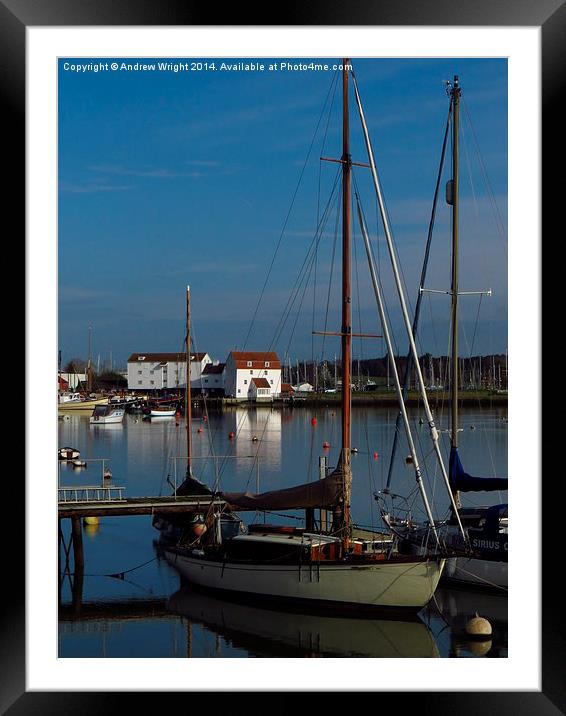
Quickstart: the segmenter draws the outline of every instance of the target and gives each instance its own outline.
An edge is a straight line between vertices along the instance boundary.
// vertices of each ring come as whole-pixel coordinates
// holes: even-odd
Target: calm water
[[[434,602],[412,622],[341,618],[276,611],[204,596],[181,586],[178,574],[160,556],[156,533],[148,516],[101,519],[98,527],[84,525],[85,574],[81,585],[66,575],[61,580],[59,655],[63,657],[244,657],[248,656],[495,657],[507,655],[507,596],[441,587]],[[193,416],[194,473],[204,481],[231,490],[270,490],[318,478],[318,456],[326,453],[330,467],[336,463],[340,426],[339,411],[299,408],[247,410],[236,408],[220,413]],[[114,485],[124,486],[126,496],[165,495],[183,472],[186,441],[184,422],[163,418],[151,422],[129,414],[122,425],[89,426],[88,414],[70,415],[68,420],[59,420],[59,445],[77,447],[87,462],[86,469],[60,465],[60,485],[94,485],[102,482],[102,458],[112,471]],[[352,444],[359,452],[353,456],[352,512],[358,524],[379,526],[379,515],[373,493],[385,485],[396,410],[359,408],[353,410]],[[474,474],[507,476],[507,431],[506,410],[463,411],[460,450],[464,465]],[[406,442],[401,440],[391,489],[407,497],[416,517],[421,515],[412,468],[405,465]],[[462,633],[464,624],[476,611],[490,620],[494,629],[493,640],[479,644],[468,641]],[[429,456],[424,465],[436,516],[445,515],[448,500],[438,478],[433,460]],[[429,454],[427,425],[419,425],[419,412],[412,412],[418,444]],[[481,496],[464,497],[464,504],[483,504]],[[486,496],[490,503],[507,500],[505,493]],[[441,429],[448,425],[439,410],[436,417]],[[64,521],[64,536],[68,541],[69,525]],[[322,450],[324,440],[331,444],[330,450]]]

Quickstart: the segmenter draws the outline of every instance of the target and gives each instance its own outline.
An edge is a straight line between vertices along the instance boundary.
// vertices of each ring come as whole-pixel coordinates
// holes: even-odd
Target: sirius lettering
[[[498,541],[477,539],[474,539],[472,542],[473,547],[480,549],[486,549],[499,550],[501,545]],[[507,550],[507,542],[503,545],[505,550]]]

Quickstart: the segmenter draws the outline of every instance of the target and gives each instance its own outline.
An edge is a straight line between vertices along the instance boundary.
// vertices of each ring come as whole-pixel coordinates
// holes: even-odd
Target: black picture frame
[[[566,65],[566,0],[409,0],[361,0],[347,4],[313,1],[279,7],[276,17],[281,25],[512,26],[532,26],[541,27],[543,140],[543,227],[558,226],[563,203],[558,194],[564,182],[556,180],[552,166],[564,166],[563,120],[559,108]],[[25,228],[25,30],[28,26],[215,25],[220,10],[212,4],[206,6],[185,0],[39,0],[0,0],[0,87],[4,101],[3,119],[5,148],[14,158],[3,165],[10,168],[10,180],[4,188],[4,204]],[[555,581],[559,538],[551,534],[553,520],[548,520],[543,528],[542,627],[542,690],[538,692],[462,692],[379,694],[379,708],[383,710],[385,697],[398,709],[417,708],[421,713],[448,714],[549,714],[566,713],[565,660],[566,647],[561,629],[563,611],[560,580]],[[11,507],[5,534],[21,535],[11,543],[10,587],[2,614],[0,711],[8,714],[93,713],[117,707],[131,706],[129,693],[26,692],[25,679],[25,545],[21,537],[25,504],[24,481],[12,477],[3,485]],[[222,5],[222,25],[270,25],[271,14],[263,17],[249,7],[235,3]],[[554,515],[554,505],[563,504],[562,475],[554,474],[552,488],[543,492],[543,514]],[[144,712],[157,707],[164,694],[143,694]],[[190,707],[184,694],[167,694],[185,698],[184,711]],[[343,681],[344,692],[348,690],[347,669]],[[541,380],[540,376],[529,376],[530,383]]]

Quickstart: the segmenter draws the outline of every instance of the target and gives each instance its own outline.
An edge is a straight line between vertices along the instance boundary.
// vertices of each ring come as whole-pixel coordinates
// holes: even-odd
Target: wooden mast
[[[191,376],[190,365],[191,361],[190,346],[190,287],[187,285],[186,298],[186,335],[185,339],[186,349],[186,378],[185,401],[185,416],[187,439],[187,477],[191,476],[191,462],[192,442],[191,419]]]
[[[351,393],[350,389],[351,377],[351,230],[351,160],[349,138],[349,116],[348,87],[349,75],[348,68],[349,58],[343,58],[343,137],[342,170],[342,319],[341,333],[342,361],[342,445],[340,459],[340,466],[342,470],[344,482],[344,513],[343,518],[347,537],[347,529],[350,523],[351,475],[350,435],[351,431]]]

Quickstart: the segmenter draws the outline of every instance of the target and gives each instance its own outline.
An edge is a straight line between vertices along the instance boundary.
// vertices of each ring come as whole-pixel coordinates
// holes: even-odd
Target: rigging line
[[[212,458],[213,464],[213,470],[216,471],[214,485],[214,491],[218,488],[220,477],[218,473],[217,461],[214,449],[213,435],[213,431],[210,430],[210,424],[208,407],[208,403],[204,389],[204,385],[201,370],[199,378],[200,384],[201,394],[203,398],[203,402],[207,425],[207,431],[209,446],[209,455],[205,461],[202,470],[205,470],[208,462],[208,457]],[[195,327],[193,322],[192,327],[190,342],[193,348],[194,354],[198,353]],[[191,406],[187,406],[187,410],[191,411]],[[190,374],[187,379],[188,381],[190,378]]]
[[[285,218],[284,222],[264,283],[245,338],[243,348],[245,350],[253,326],[267,286],[275,261],[277,255],[298,193],[306,167],[308,163],[319,127],[321,122],[328,99],[332,85],[331,84],[315,128],[305,160],[303,164],[297,184],[292,197],[291,203]]]
[[[498,232],[507,249],[507,233],[504,222],[503,222],[495,196],[483,158],[477,137],[468,107],[463,95],[461,100],[468,123],[470,127],[480,165],[488,191],[492,208],[494,212]]]
[[[305,296],[308,288],[310,275],[311,275],[314,262],[314,255],[311,260],[310,267],[309,271],[304,273],[304,286],[302,294],[296,314],[295,318],[289,339],[288,349],[293,339],[296,328],[301,311]],[[305,379],[306,381],[306,374]]]
[[[302,274],[300,278],[300,282],[295,284],[293,291],[294,295],[292,300],[281,319],[276,335],[273,340],[272,344],[276,343],[281,337],[286,324],[290,317],[301,290],[301,286],[305,282],[297,315],[293,327],[292,332],[287,344],[287,353],[289,350],[290,346],[298,319],[308,284],[308,280],[312,271],[314,254],[309,260],[309,254],[311,253],[312,245],[304,262],[301,270]],[[316,239],[316,246],[318,246],[322,237],[322,226],[321,231]],[[326,218],[323,225],[326,226]],[[329,212],[325,212],[327,217]],[[331,206],[329,202],[328,208]]]
[[[325,311],[324,328],[324,332],[326,332],[328,327],[328,318],[329,314],[330,298],[332,286],[334,271],[336,250],[338,233],[338,227],[340,216],[340,210],[339,208],[340,200],[339,196],[336,208],[336,213],[334,234],[333,241],[331,259],[330,275],[329,278],[326,304]],[[326,335],[323,334],[321,346],[321,361],[324,355],[326,339]]]
[[[357,243],[355,229],[354,225],[353,234],[353,239],[352,243],[353,247],[354,261],[356,281],[357,307],[358,327],[360,335],[362,332],[361,309],[360,289],[359,272],[357,250]],[[360,354],[363,361],[363,340],[360,336],[360,338],[358,338]],[[354,176],[354,185],[357,190],[357,183]],[[352,200],[352,207],[353,205],[353,198]]]
[[[367,225],[364,209],[361,199],[357,190],[358,188],[354,179],[355,194],[357,198],[364,221]],[[391,340],[394,351],[393,361],[398,354],[399,352],[398,344],[391,328],[390,333]],[[388,305],[384,298],[384,302],[383,300],[385,315],[390,326],[393,325]],[[383,285],[382,277],[379,264],[376,268],[377,277]]]
[[[283,330],[289,314],[300,290],[300,286],[303,280],[303,273],[308,265],[309,257],[314,248],[321,239],[329,208],[335,191],[338,184],[338,180],[340,173],[338,169],[336,176],[332,193],[325,209],[321,223],[318,227],[312,240],[307,250],[307,252],[294,285],[291,290],[290,294],[270,344],[272,347],[278,340]]]
[[[335,85],[330,104],[324,133],[320,151],[320,156],[324,156],[324,151],[328,130],[333,108],[336,91],[338,84],[337,80],[339,75],[336,69],[332,83]],[[322,159],[319,159],[318,183],[317,202],[317,226],[320,218],[319,214],[320,208],[321,172],[322,174]]]
[[[480,429],[486,441],[487,449],[491,464],[492,472],[492,476],[497,476],[498,473],[495,464],[495,460],[491,444],[491,442],[488,438],[488,433],[485,425]],[[483,407],[480,400],[479,395],[476,397],[479,413],[483,413]],[[467,334],[464,326],[462,326],[464,336],[464,340],[467,346],[469,345],[468,343]],[[471,359],[471,351],[469,351],[470,357]]]

